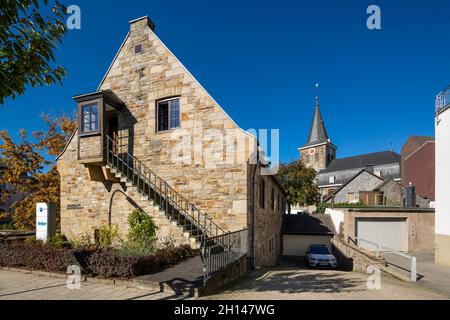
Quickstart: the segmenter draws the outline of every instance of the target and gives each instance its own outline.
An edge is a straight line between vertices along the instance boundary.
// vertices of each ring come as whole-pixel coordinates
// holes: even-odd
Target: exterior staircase
[[[155,211],[169,219],[173,226],[177,226],[182,228],[184,237],[190,239],[190,243],[195,247],[199,247],[201,243],[215,237],[226,234],[226,232],[220,227],[209,217],[183,196],[175,190],[165,181],[139,160],[127,152],[120,152],[120,144],[106,135],[106,168],[128,188],[139,195],[141,201],[148,201],[150,205]]]
[[[248,242],[249,230],[245,229],[233,232],[226,232],[204,213],[200,211],[197,207],[174,189],[143,163],[127,152],[122,152],[119,142],[106,135],[105,152],[105,167],[130,190],[134,193],[138,194],[141,201],[145,201],[155,211],[169,220],[172,227],[178,227],[182,229],[184,237],[189,240],[192,247],[201,248],[201,256],[203,264],[204,287],[213,280],[215,274],[232,270],[248,256]]]

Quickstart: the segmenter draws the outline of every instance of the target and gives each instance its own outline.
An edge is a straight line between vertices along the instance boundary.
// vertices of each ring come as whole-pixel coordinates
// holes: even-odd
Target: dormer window
[[[82,105],[81,108],[81,129],[82,133],[89,133],[98,132],[99,128],[99,112],[98,103],[88,103],[90,104]]]

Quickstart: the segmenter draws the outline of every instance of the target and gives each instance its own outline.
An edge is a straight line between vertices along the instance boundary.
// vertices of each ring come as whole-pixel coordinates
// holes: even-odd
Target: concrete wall
[[[332,236],[324,235],[299,235],[283,234],[283,256],[297,256],[304,257],[309,246],[318,244],[321,245],[327,245],[332,250],[331,241]]]
[[[344,212],[344,241],[347,241],[348,237],[356,237],[356,218],[390,218],[401,219],[403,218],[407,220],[408,238],[408,252],[423,251],[429,251],[434,249],[435,240],[434,231],[435,215],[433,210],[395,209],[394,208],[388,209],[376,208],[378,209],[342,209]]]
[[[448,109],[437,115],[436,128],[436,213],[436,262],[443,265],[450,266],[450,195],[449,197],[450,184],[450,109]]]

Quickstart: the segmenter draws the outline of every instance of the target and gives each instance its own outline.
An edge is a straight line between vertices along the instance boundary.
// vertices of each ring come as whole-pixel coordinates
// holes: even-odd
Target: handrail
[[[204,282],[205,284],[212,274],[224,269],[231,264],[238,261],[248,253],[248,237],[249,227],[241,230],[224,234],[208,239],[203,239],[201,252],[204,268]]]
[[[208,238],[220,236],[227,233],[220,227],[214,221],[178,192],[141,161],[127,152],[121,152],[119,142],[112,139],[106,134],[106,160],[107,164],[117,168],[137,187],[139,192],[143,192],[150,199],[153,188],[155,202],[158,200],[160,208],[164,210],[165,214],[169,214],[169,205],[172,205],[172,214],[174,206],[187,219],[191,222],[191,229],[188,231],[193,232],[192,223],[194,223],[197,229],[206,234]],[[114,159],[118,160],[116,164],[113,163]],[[125,156],[126,160],[120,158]],[[201,237],[197,233],[197,237]]]
[[[380,251],[383,250],[402,257],[411,260],[411,281],[413,282],[417,282],[417,258],[413,256],[400,252],[390,248],[371,241],[364,239],[356,237],[351,238],[349,235],[348,240],[349,244],[351,242],[355,244],[360,248],[362,247],[358,244],[361,242],[364,242],[372,245],[376,247],[376,255],[378,259],[380,256]]]

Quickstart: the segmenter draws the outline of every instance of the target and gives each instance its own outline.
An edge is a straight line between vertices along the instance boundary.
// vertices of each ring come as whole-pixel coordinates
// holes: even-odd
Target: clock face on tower
[[[310,155],[314,155],[316,153],[316,149],[314,148],[312,149],[310,149],[309,152]]]

